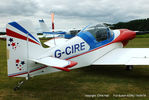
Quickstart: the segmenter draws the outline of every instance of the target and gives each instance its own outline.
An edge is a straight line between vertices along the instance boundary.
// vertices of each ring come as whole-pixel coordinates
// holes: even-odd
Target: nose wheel
[[[133,65],[127,65],[126,68],[127,71],[129,71],[133,70]]]

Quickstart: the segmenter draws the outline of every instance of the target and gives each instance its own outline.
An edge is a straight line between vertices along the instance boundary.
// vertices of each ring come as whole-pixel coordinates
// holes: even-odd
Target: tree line
[[[110,27],[113,29],[124,29],[124,28],[136,31],[149,31],[149,18],[145,18],[147,19],[140,19],[134,20],[127,22],[119,22],[115,24],[107,24],[111,26]]]

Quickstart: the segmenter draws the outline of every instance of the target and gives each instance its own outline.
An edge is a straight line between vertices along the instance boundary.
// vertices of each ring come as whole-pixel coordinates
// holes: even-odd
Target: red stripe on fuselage
[[[19,34],[20,33],[17,33],[8,29],[6,29],[7,36],[15,37],[16,38],[24,40],[27,40],[27,37],[24,36]],[[40,44],[34,41],[29,38],[28,37],[28,41],[29,41],[36,44],[40,45]]]
[[[25,74],[29,73],[28,72],[24,72],[24,73],[17,74],[8,76],[9,77],[13,77]]]
[[[111,42],[107,44],[100,47],[98,47],[94,49],[81,54],[71,57],[67,59],[65,60],[67,60],[80,56],[94,51],[104,47],[113,43],[114,42]]]

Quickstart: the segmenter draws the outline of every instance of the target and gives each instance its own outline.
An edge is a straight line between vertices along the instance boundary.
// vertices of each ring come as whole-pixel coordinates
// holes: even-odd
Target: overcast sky
[[[78,28],[83,27],[91,23],[100,23],[104,22],[111,23],[116,23],[120,21],[128,21],[134,19],[144,18],[148,18],[149,16],[149,0],[1,0],[0,5],[0,31],[5,31],[5,26],[8,22],[12,21],[16,21],[26,19],[30,19],[35,25],[37,30],[40,31],[39,26],[38,20],[40,19],[44,19],[48,26],[50,27],[51,25],[50,13],[53,12],[55,13],[55,28],[58,29],[67,29]]]

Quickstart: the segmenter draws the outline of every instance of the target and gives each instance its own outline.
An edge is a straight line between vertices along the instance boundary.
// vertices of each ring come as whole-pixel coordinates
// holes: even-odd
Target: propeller
[[[52,29],[54,33],[54,13],[51,13],[52,25]]]
[[[149,31],[135,31],[136,33],[136,35],[140,35],[149,34]]]

